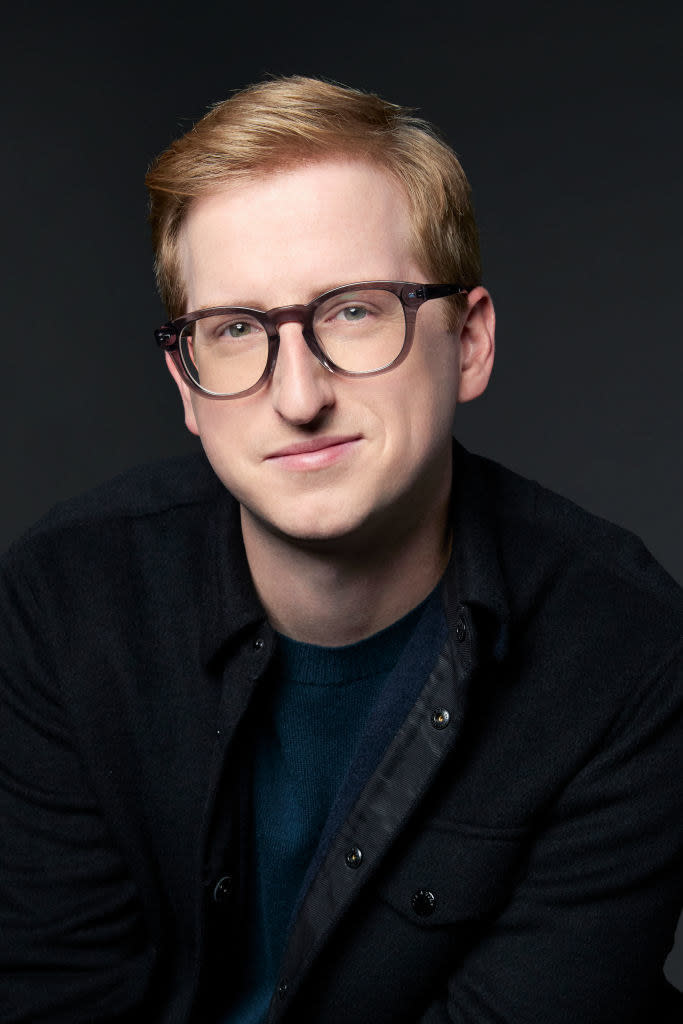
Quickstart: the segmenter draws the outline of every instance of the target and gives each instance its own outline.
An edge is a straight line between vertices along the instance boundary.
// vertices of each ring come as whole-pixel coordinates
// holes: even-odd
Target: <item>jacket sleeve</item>
[[[149,967],[142,916],[135,888],[103,817],[69,717],[68,700],[63,699],[64,680],[60,679],[60,651],[75,638],[60,636],[55,613],[45,606],[50,580],[29,586],[22,564],[0,576],[0,946],[0,1019],[4,1024],[122,1020],[141,999]]]
[[[566,1024],[573,1021],[583,1024],[672,1024],[683,1020],[683,997],[665,983],[661,968],[672,945],[683,893],[683,785],[681,767],[683,727],[680,659],[674,659],[628,703],[608,740],[578,774],[547,813],[531,849],[524,876],[496,921],[449,978],[447,988],[421,1018],[421,1024],[452,1022],[459,1024]]]

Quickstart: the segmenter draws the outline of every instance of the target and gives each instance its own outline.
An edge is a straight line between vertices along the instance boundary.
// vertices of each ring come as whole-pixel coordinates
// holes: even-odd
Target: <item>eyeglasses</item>
[[[279,327],[288,322],[299,323],[308,348],[324,367],[334,373],[349,377],[369,376],[385,372],[400,363],[408,353],[413,337],[417,311],[423,303],[432,299],[467,293],[468,289],[456,284],[421,284],[401,282],[363,282],[339,287],[326,292],[305,305],[291,305],[264,311],[240,307],[214,307],[186,314],[158,328],[155,333],[158,346],[169,352],[189,385],[201,394],[215,398],[231,398],[245,396],[259,390],[274,370],[280,344]]]

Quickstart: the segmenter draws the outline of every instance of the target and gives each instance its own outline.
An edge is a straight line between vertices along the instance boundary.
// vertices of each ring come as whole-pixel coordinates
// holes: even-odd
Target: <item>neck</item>
[[[308,545],[277,534],[242,508],[242,529],[249,567],[257,592],[275,630],[298,641],[325,646],[339,646],[357,642],[391,625],[426,598],[441,578],[450,555],[450,537],[448,504],[446,500],[437,513],[391,537],[364,544],[336,543]]]

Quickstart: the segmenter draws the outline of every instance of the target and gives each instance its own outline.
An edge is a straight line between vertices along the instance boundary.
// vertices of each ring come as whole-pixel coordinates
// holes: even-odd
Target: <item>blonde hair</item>
[[[212,108],[191,130],[177,140],[152,163],[145,180],[150,194],[150,217],[158,289],[171,319],[186,311],[186,295],[178,254],[178,238],[183,223],[193,199],[252,178],[299,165],[336,157],[367,161],[389,172],[402,187],[408,201],[412,228],[412,256],[435,283],[457,283],[469,288],[480,282],[481,271],[478,237],[469,184],[455,153],[437,137],[429,123],[414,117],[408,109],[387,102],[375,95],[312,78],[294,76],[269,80],[247,87]],[[460,295],[449,300],[457,310],[463,308]]]

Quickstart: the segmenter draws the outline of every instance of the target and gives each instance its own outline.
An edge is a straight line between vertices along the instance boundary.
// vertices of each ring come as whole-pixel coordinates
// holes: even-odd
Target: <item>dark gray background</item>
[[[112,8],[39,3],[7,16],[3,28],[3,240],[2,498],[0,540],[2,548],[53,503],[140,462],[191,449],[195,442],[184,432],[180,406],[153,342],[152,329],[165,317],[154,291],[142,179],[149,160],[215,102],[266,73],[320,75],[378,92],[434,121],[459,153],[473,185],[482,236],[486,282],[498,307],[499,345],[495,376],[485,397],[459,411],[455,432],[470,447],[504,462],[638,533],[669,571],[682,580],[680,437],[681,431],[679,310],[681,226],[681,5],[675,3],[578,3],[327,5],[308,17],[294,5],[123,4]],[[683,988],[683,953],[675,954],[669,973]]]

